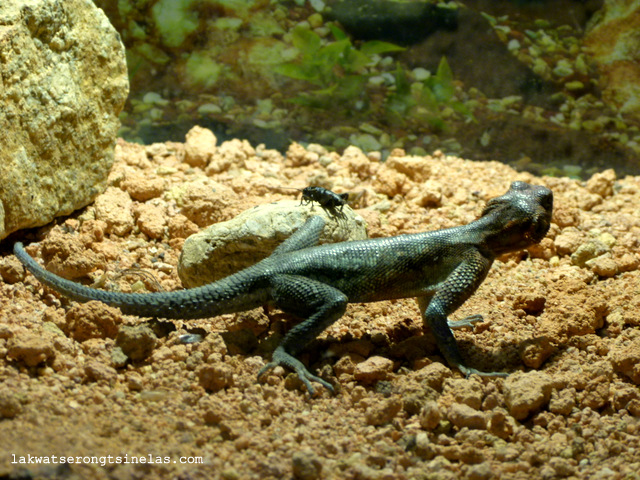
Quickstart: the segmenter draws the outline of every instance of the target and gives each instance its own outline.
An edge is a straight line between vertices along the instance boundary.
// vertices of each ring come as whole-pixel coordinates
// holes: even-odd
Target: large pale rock
[[[128,81],[124,50],[118,34],[101,11],[89,0],[2,0],[0,4],[0,148],[0,240],[18,229],[48,224],[55,216],[65,215],[88,204],[104,189],[106,177],[113,162],[115,139],[119,124],[118,117],[128,93]]]
[[[178,273],[185,288],[197,287],[215,281],[252,265],[270,255],[276,247],[301,227],[311,216],[318,215],[324,217],[325,225],[318,244],[367,239],[366,224],[363,218],[356,214],[349,206],[345,205],[342,211],[333,212],[325,210],[316,204],[302,205],[296,201],[282,201],[274,203],[260,205],[245,211],[231,220],[217,223],[190,237],[185,241],[178,266]]]
[[[600,75],[599,85],[602,90],[602,99],[621,112],[640,122],[640,34],[640,0],[605,0],[603,8],[594,17],[584,41],[585,47],[594,60],[598,64]]]

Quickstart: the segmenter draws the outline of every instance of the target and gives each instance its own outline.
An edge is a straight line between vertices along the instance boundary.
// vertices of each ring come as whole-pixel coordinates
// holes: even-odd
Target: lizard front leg
[[[271,291],[271,296],[277,307],[288,313],[306,318],[289,331],[272,355],[272,361],[260,370],[258,374],[258,379],[268,370],[279,365],[293,369],[312,395],[316,392],[310,381],[318,382],[333,393],[334,389],[331,384],[317,376],[310,373],[306,367],[295,357],[318,335],[342,316],[345,312],[348,299],[341,291],[319,281],[296,275],[280,274],[269,279]]]
[[[325,225],[325,220],[316,214],[307,220],[299,229],[283,242],[272,252],[271,256],[275,256],[290,252],[299,250],[317,245],[321,234]]]
[[[446,318],[451,314],[471,296],[483,281],[490,267],[491,262],[478,253],[472,255],[456,268],[438,288],[432,297],[418,297],[418,304],[424,321],[430,328],[436,340],[438,347],[450,366],[458,368],[467,377],[472,374],[476,374],[484,376],[507,376],[507,373],[499,372],[484,372],[465,365],[451,328],[458,328],[471,325],[483,319],[481,315],[473,315],[457,322],[451,322]]]

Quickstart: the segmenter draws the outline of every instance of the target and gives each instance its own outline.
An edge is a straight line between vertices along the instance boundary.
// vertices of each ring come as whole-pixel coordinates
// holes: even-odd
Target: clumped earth
[[[441,155],[410,157],[395,149],[386,163],[351,146],[341,156],[316,146],[291,145],[286,156],[237,139],[215,146],[211,132],[195,128],[185,142],[142,146],[119,141],[108,188],[89,208],[35,231],[23,232],[3,242],[0,259],[0,478],[51,478],[382,479],[640,478],[640,215],[640,177],[617,178],[612,170],[599,173],[584,183],[565,178],[538,178],[494,162],[473,162]],[[180,289],[177,265],[184,239],[209,224],[226,220],[258,204],[293,198],[298,192],[276,187],[318,185],[351,195],[351,204],[368,223],[369,236],[376,237],[451,227],[474,220],[488,199],[504,193],[514,179],[543,184],[555,192],[555,208],[551,232],[541,244],[499,259],[478,292],[455,314],[456,319],[479,312],[487,319],[474,330],[455,333],[467,362],[480,369],[513,372],[508,378],[465,378],[443,362],[411,299],[349,306],[347,314],[312,343],[302,360],[338,387],[336,396],[322,390],[311,399],[296,376],[278,367],[257,383],[256,375],[280,337],[296,320],[266,309],[189,322],[130,317],[100,303],[74,304],[36,281],[11,254],[12,239],[24,241],[30,254],[52,271],[85,284],[126,291]]]

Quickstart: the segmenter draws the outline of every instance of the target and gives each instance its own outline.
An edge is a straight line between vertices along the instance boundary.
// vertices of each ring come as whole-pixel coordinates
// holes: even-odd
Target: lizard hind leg
[[[315,390],[310,382],[314,381],[319,383],[332,392],[334,387],[328,382],[310,373],[306,367],[295,357],[319,334],[344,314],[348,300],[345,294],[337,289],[319,281],[296,275],[281,274],[273,276],[269,281],[271,288],[271,296],[276,306],[286,312],[306,318],[287,333],[282,341],[273,353],[272,361],[262,368],[258,374],[258,379],[267,371],[276,366],[283,366],[294,370],[312,396]]]

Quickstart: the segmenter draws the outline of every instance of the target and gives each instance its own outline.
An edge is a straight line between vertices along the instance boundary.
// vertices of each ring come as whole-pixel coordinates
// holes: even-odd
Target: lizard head
[[[521,181],[511,183],[510,189],[503,195],[492,199],[487,203],[481,217],[491,217],[493,228],[488,240],[494,253],[499,254],[522,249],[541,241],[549,230],[553,206],[553,194],[551,190],[543,186],[531,185]]]

